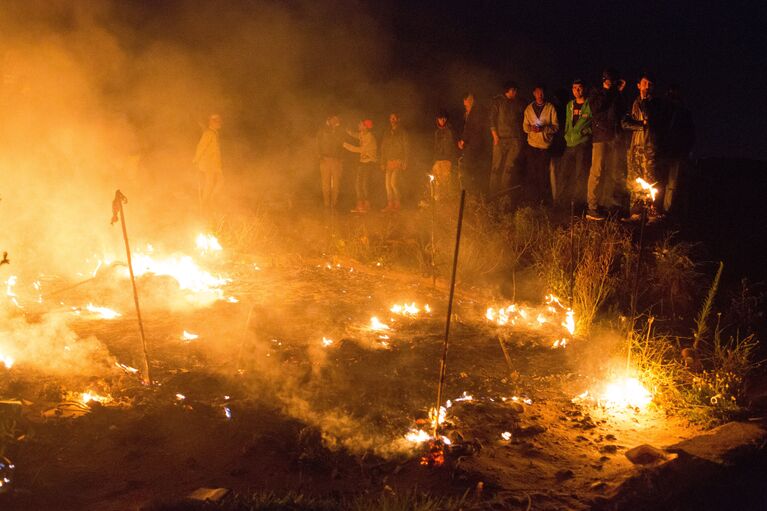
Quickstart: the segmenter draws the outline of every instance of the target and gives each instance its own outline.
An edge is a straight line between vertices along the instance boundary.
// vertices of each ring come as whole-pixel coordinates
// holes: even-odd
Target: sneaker
[[[586,214],[586,219],[592,221],[603,221],[607,218],[606,217],[596,210],[589,210]]]

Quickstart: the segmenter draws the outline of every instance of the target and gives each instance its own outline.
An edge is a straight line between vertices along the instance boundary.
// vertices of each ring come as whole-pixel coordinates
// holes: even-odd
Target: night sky
[[[272,1],[127,0],[107,3],[61,3],[60,26],[65,28],[74,5],[84,8],[111,6],[95,18],[103,20],[104,28],[120,36],[122,50],[145,57],[152,44],[168,44],[188,52],[195,65],[222,85],[243,128],[258,131],[266,121],[278,126],[298,117],[284,103],[296,104],[295,98],[307,98],[307,104],[300,107],[312,121],[300,120],[315,130],[329,105],[382,119],[389,110],[403,107],[408,126],[429,128],[435,112],[443,107],[460,114],[462,92],[470,88],[486,103],[508,78],[520,82],[523,96],[529,98],[533,82],[544,81],[551,91],[568,88],[574,77],[595,84],[605,66],[617,67],[628,81],[627,92],[633,98],[639,73],[646,68],[657,76],[657,91],[662,94],[670,83],[679,84],[696,121],[697,141],[693,156],[767,159],[767,76],[765,65],[767,15],[762,1],[721,2],[668,1],[664,2],[465,1],[345,0],[313,1],[294,0]],[[127,77],[114,88],[131,87]],[[30,19],[21,9],[19,19]]]

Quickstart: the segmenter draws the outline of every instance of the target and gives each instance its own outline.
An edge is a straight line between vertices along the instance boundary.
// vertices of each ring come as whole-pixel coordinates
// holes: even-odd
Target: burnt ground
[[[262,490],[328,496],[399,493],[415,488],[437,495],[472,495],[480,508],[483,502],[516,509],[587,509],[637,473],[623,453],[637,445],[669,446],[699,433],[698,429],[657,409],[609,411],[587,403],[574,403],[571,398],[592,387],[609,372],[617,346],[609,334],[573,340],[564,351],[551,349],[552,333],[544,329],[515,331],[490,325],[483,316],[487,306],[506,303],[490,290],[460,286],[456,297],[444,397],[453,401],[441,433],[453,441],[442,467],[421,465],[427,447],[402,440],[412,427],[427,428],[427,410],[434,405],[446,310],[446,284],[380,267],[329,257],[260,260],[248,254],[239,254],[217,264],[233,280],[225,293],[240,300],[196,308],[162,308],[168,282],[150,276],[138,282],[148,302],[145,318],[155,386],[143,387],[136,376],[113,367],[94,376],[50,376],[21,362],[4,373],[0,386],[1,397],[24,400],[17,429],[22,435],[6,454],[15,462],[14,492],[0,495],[3,509],[124,510],[179,499],[200,487],[224,487],[241,493]],[[141,367],[135,319],[129,316],[114,320],[75,320],[70,327],[81,337],[95,336],[118,362]],[[130,297],[114,298],[113,283],[98,280],[67,293],[62,302],[111,298],[110,305],[130,311]],[[66,404],[66,391],[108,393],[114,401],[85,407]],[[429,303],[433,311],[410,320],[387,312],[392,303]],[[373,314],[391,326],[387,339],[367,328]],[[183,330],[198,333],[200,338],[187,343],[179,338]],[[509,352],[510,366],[502,354],[499,337]],[[39,319],[30,310],[23,313],[31,323]],[[323,347],[323,336],[334,342]]]

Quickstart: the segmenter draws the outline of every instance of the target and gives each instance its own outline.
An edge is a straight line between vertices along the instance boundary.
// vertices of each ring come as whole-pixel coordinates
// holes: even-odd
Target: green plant
[[[720,262],[717,272],[714,278],[704,301],[698,315],[695,320],[696,328],[693,335],[693,349],[698,350],[701,342],[708,331],[708,326],[707,321],[713,306],[714,299],[716,295],[723,268],[723,262]]]

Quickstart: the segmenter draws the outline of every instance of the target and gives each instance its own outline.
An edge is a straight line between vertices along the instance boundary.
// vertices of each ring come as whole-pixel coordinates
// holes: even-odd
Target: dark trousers
[[[489,187],[489,194],[492,195],[506,190],[512,186],[520,184],[520,158],[522,154],[523,145],[522,140],[510,138],[501,138],[498,144],[493,146],[491,171]]]
[[[558,188],[557,199],[560,204],[567,205],[572,201],[577,205],[582,205],[586,204],[586,193],[591,153],[591,144],[586,142],[572,147],[567,147],[561,161],[557,178],[557,186]]]
[[[550,175],[549,166],[551,158],[550,153],[548,149],[541,149],[532,147],[527,145],[527,198],[534,202],[551,203]]]

